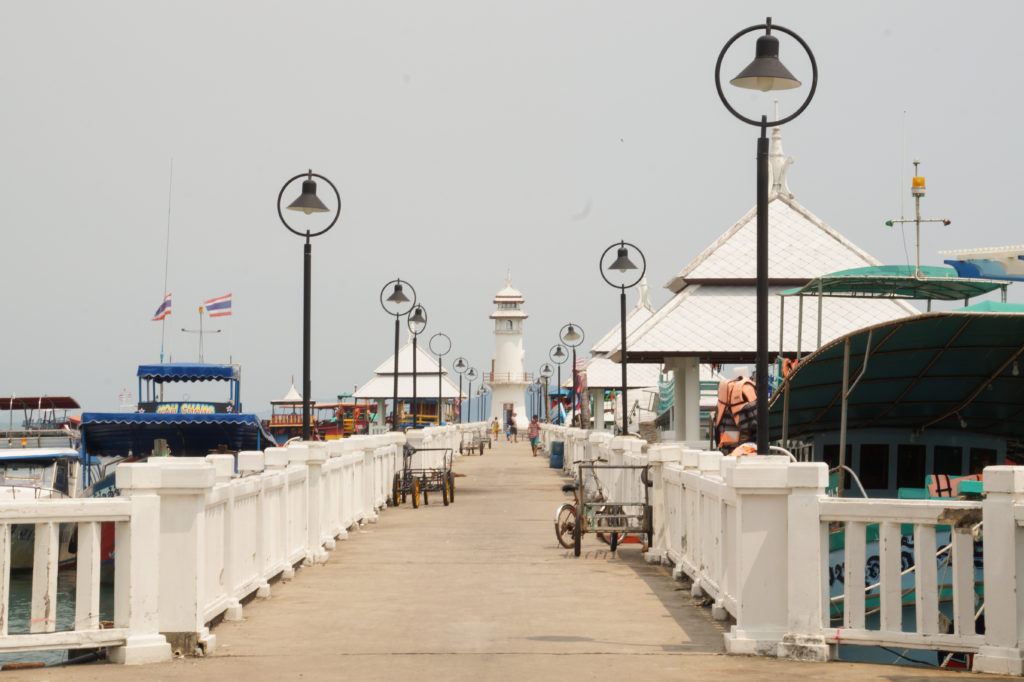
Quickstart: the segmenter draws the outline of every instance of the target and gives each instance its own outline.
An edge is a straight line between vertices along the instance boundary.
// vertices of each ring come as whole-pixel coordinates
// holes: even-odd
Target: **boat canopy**
[[[0,397],[0,410],[20,410],[57,409],[80,409],[80,406],[75,399],[67,396],[14,397]]]
[[[155,439],[165,439],[172,456],[203,456],[223,446],[232,451],[247,450],[262,450],[275,444],[274,438],[255,415],[234,413],[198,414],[191,415],[146,413],[82,413],[81,435],[86,453],[125,456],[130,452],[139,457],[152,452]]]
[[[239,379],[239,367],[234,365],[195,363],[164,363],[149,365],[139,365],[137,375],[140,380],[149,380],[157,383],[170,382],[197,381],[230,381]]]
[[[1008,283],[984,279],[969,279],[959,277],[956,270],[950,267],[934,266],[920,266],[921,276],[916,276],[914,265],[888,265],[849,269],[817,277],[801,287],[780,292],[780,296],[811,295],[854,297],[876,297],[929,300],[960,300],[967,299],[1006,287]]]
[[[982,308],[927,313],[871,326],[837,338],[801,360],[769,403],[770,439],[790,439],[842,428],[845,401],[847,430],[894,428],[920,433],[928,429],[979,432],[1010,438],[1024,438],[1024,316],[1019,305],[989,303]],[[844,365],[850,388],[844,402]]]

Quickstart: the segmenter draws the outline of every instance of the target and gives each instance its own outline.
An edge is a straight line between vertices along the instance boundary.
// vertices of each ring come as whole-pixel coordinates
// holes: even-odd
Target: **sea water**
[[[30,621],[32,590],[32,571],[15,571],[10,574],[10,596],[8,622],[8,634],[21,634],[30,632]],[[75,612],[76,572],[71,569],[59,571],[57,581],[57,615],[56,630],[61,631],[73,630]],[[68,659],[67,650],[53,650],[0,654],[0,665],[10,662],[42,662],[48,665],[58,665]],[[113,592],[112,585],[101,582],[100,607],[100,620],[113,620]]]

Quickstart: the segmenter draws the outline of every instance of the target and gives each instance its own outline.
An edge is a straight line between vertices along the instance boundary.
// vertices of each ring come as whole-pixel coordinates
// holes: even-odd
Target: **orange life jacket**
[[[719,383],[717,416],[715,425],[720,424],[727,410],[734,418],[742,407],[757,398],[755,383],[750,378],[741,378]]]
[[[782,363],[782,375],[785,379],[796,367],[799,361],[798,359],[794,358],[783,358]]]

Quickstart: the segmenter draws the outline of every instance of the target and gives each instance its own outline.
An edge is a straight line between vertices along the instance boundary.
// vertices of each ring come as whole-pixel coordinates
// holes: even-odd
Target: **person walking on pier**
[[[528,435],[533,452],[533,456],[537,456],[538,452],[540,429],[538,418],[538,415],[534,415],[533,418],[528,427]]]

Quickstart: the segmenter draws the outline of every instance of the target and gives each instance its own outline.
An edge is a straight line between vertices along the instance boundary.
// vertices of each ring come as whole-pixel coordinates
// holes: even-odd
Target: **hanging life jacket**
[[[756,433],[756,387],[751,379],[744,377],[726,382],[720,382],[718,396],[718,411],[716,421],[716,436],[720,445],[730,445],[739,442],[741,435]]]

